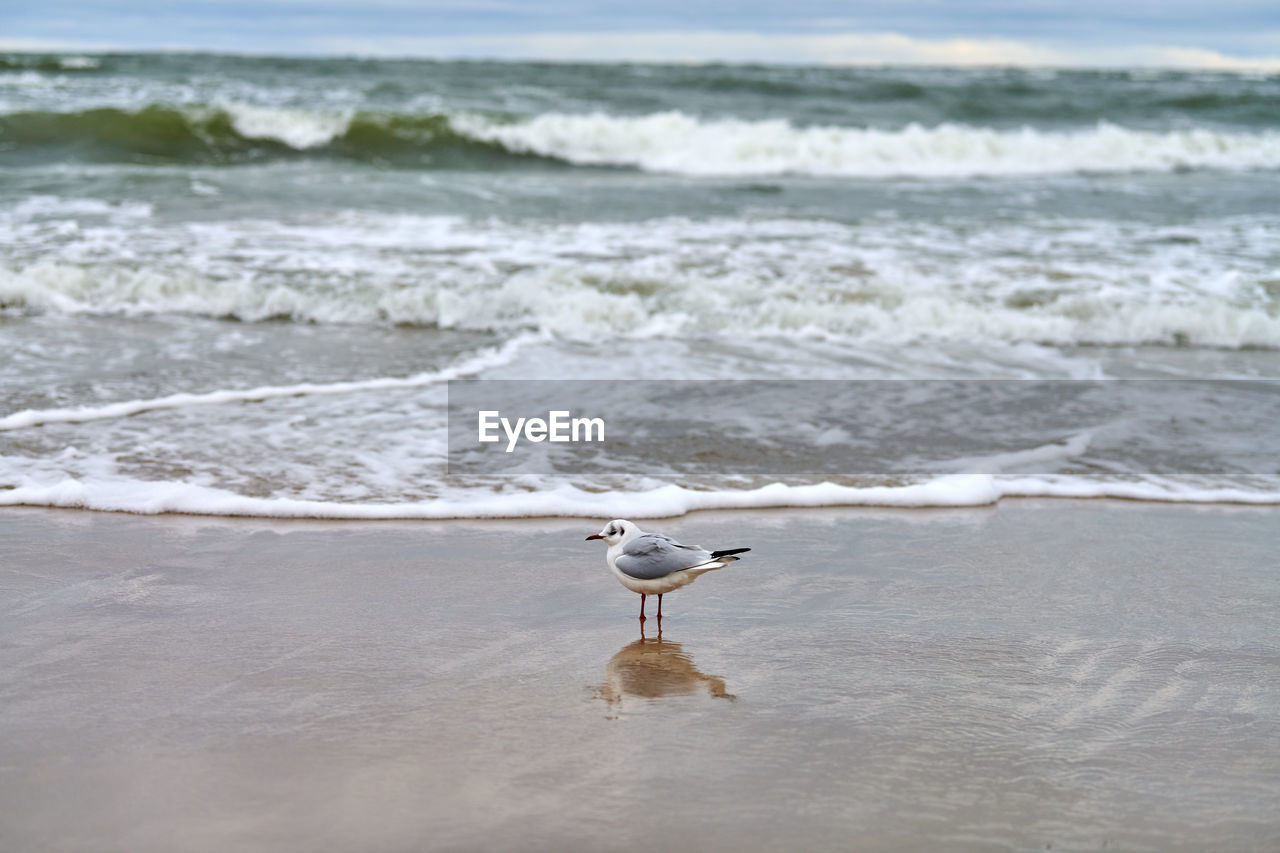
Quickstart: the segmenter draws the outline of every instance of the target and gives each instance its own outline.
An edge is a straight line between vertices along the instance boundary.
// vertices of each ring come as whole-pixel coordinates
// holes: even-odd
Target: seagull
[[[619,519],[608,523],[599,533],[587,536],[585,540],[602,540],[609,545],[607,564],[624,587],[641,595],[640,622],[646,621],[645,602],[648,595],[657,595],[659,601],[657,618],[662,619],[661,607],[663,595],[690,583],[702,574],[717,569],[739,559],[735,555],[752,550],[748,548],[708,551],[696,546],[682,545],[664,534],[643,532],[635,523]]]

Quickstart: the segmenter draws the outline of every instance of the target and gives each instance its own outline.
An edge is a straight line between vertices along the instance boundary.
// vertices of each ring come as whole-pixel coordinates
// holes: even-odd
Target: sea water
[[[938,433],[926,468],[840,466],[841,453],[868,437],[809,431],[810,409],[755,420],[698,454],[666,442],[592,447],[590,463],[479,476],[449,466],[448,382],[479,379],[661,380],[1214,381],[1191,406],[1234,417],[1275,445],[1279,402],[1280,330],[1280,76],[1195,71],[840,68],[704,65],[589,65],[129,54],[49,55],[0,56],[0,503],[124,510],[322,517],[657,516],[716,506],[981,504],[1017,495],[1113,496],[1147,500],[1280,502],[1280,471],[1274,463],[1124,456],[1111,409],[1080,407],[1059,429],[998,427],[1002,440],[975,468],[969,443]],[[679,409],[733,411],[713,382],[684,382]],[[737,470],[735,446],[768,447],[769,476]],[[929,407],[915,406],[903,431],[928,431]],[[1037,459],[1035,471],[1006,472],[990,459]],[[834,464],[812,465],[815,446]]]

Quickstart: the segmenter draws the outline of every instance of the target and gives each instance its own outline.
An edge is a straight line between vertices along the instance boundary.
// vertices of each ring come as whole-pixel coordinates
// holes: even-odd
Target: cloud
[[[119,49],[118,45],[106,42],[89,42],[78,40],[39,38],[17,38],[0,36],[0,51],[40,53],[58,53],[80,51],[106,51]]]
[[[433,38],[400,37],[320,39],[316,47],[323,52],[342,54],[431,56],[445,58],[531,59],[561,61],[701,62],[710,61],[855,65],[1033,66],[1062,67],[1160,67],[1262,72],[1280,72],[1280,57],[1242,58],[1203,48],[1174,46],[1099,47],[1059,46],[1043,42],[1002,38],[964,38],[922,39],[898,33],[833,33],[765,35],[751,32],[707,31],[577,32]]]
[[[1228,56],[1215,51],[1188,47],[1168,47],[1152,49],[1149,64],[1186,68],[1200,68],[1212,70],[1237,71],[1247,71],[1263,73],[1273,73],[1280,72],[1280,57],[1246,58]]]
[[[163,27],[149,28],[138,19],[118,15],[111,27],[97,28],[94,40],[73,38],[70,19],[59,18],[58,35],[0,38],[0,50],[46,52],[114,50],[230,50],[240,53],[299,55],[341,55],[568,61],[729,62],[837,65],[906,65],[1095,68],[1118,67],[1187,68],[1264,73],[1280,72],[1280,32],[1262,27],[1235,53],[1195,43],[1183,33],[1161,42],[1127,44],[1114,38],[1025,35],[913,35],[902,31],[861,29],[850,19],[810,18],[807,30],[736,28],[594,28],[589,21],[578,31],[543,27],[497,30],[484,28],[511,21],[509,0],[433,0],[432,9],[460,8],[477,19],[457,20],[427,36],[417,35],[425,21],[396,15],[415,5],[401,0],[368,0],[377,14],[360,16],[346,0],[263,0],[262,16],[207,18],[196,12],[168,14]],[[1004,0],[973,0],[970,11],[990,3],[994,12]],[[297,15],[289,11],[295,7],[314,13],[330,12],[319,17]],[[1078,0],[1087,6],[1097,0]]]

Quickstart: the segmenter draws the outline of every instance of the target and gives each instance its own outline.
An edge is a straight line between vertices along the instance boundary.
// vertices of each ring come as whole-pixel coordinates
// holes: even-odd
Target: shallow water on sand
[[[743,560],[666,599],[664,624],[636,622],[635,599],[608,575],[598,543],[582,542],[583,522],[320,523],[159,519],[14,510],[5,512],[0,727],[6,747],[0,781],[4,847],[115,850],[299,849],[320,843],[382,849],[622,849],[650,843],[679,847],[973,849],[1269,850],[1280,840],[1277,666],[1274,518],[1268,509],[1024,501],[988,509],[939,512],[860,510],[696,514],[658,527],[686,542],[754,548]]]

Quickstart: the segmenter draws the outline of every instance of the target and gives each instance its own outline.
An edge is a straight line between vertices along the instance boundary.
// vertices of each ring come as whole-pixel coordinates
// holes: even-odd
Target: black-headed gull
[[[690,583],[702,574],[717,569],[739,559],[736,555],[752,549],[748,548],[708,551],[696,546],[682,545],[664,534],[644,532],[632,522],[619,519],[610,522],[597,534],[589,535],[586,540],[602,540],[608,544],[607,563],[623,586],[641,595],[640,621],[645,621],[645,602],[648,595],[657,595],[659,599],[657,618],[661,619],[662,596]]]

